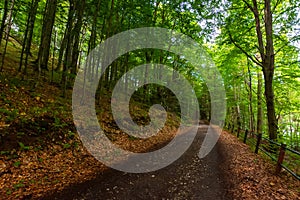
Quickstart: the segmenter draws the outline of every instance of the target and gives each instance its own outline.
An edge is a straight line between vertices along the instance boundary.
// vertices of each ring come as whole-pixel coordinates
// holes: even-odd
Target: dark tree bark
[[[2,57],[2,59],[0,71],[1,72],[3,71],[4,63],[4,61],[6,53],[8,43],[9,35],[11,29],[12,23],[12,17],[14,9],[15,1],[16,0],[12,0],[10,6],[10,10],[8,18],[8,24],[5,31],[6,32],[5,35],[5,45]]]
[[[266,41],[265,54],[263,57],[263,70],[265,81],[265,93],[267,106],[269,135],[270,139],[276,140],[277,138],[278,122],[276,118],[274,99],[273,81],[275,64],[275,56],[274,52],[273,35],[273,25],[271,7],[271,0],[265,0],[265,15],[264,13],[265,19]]]
[[[98,0],[97,3],[95,12],[93,14],[93,22],[91,32],[91,36],[88,45],[88,56],[96,46],[97,34],[97,25],[99,13],[98,11],[100,8],[102,0]],[[92,75],[91,70],[91,66],[95,66],[95,64],[93,63],[97,62],[98,64],[96,64],[97,67],[96,72],[96,76],[97,78],[100,73],[101,69],[99,69],[99,60],[98,57],[96,60],[96,58],[91,61],[92,62],[90,66],[87,66],[84,68],[85,72],[85,79],[86,77],[86,74],[89,74],[89,78]],[[96,98],[100,103],[100,100],[101,80],[98,89],[97,94],[99,94],[100,95],[96,96]],[[86,79],[85,80],[84,84],[86,84]],[[92,57],[96,57],[98,56],[94,56]]]
[[[51,83],[55,82],[54,81],[54,70],[55,60],[56,48],[57,34],[58,33],[54,32],[53,45],[52,59],[51,74]]]
[[[63,69],[62,84],[64,89],[63,90],[63,95],[64,97],[66,93],[66,89],[68,81],[68,76],[69,70],[72,74],[76,75],[78,67],[78,60],[80,51],[79,47],[80,41],[80,36],[81,30],[83,23],[83,19],[85,7],[85,0],[77,0],[75,1],[71,0],[70,3],[69,17],[67,25],[66,36],[65,34],[66,40],[66,48],[65,57],[63,65]],[[74,21],[76,21],[77,22],[73,25]],[[75,17],[73,17],[74,15],[75,13]]]
[[[257,97],[257,134],[262,134],[263,115],[262,106],[262,75],[259,71],[258,74],[258,80]]]
[[[43,24],[42,31],[41,39],[38,56],[38,68],[40,72],[42,68],[43,69],[48,70],[48,64],[50,52],[51,40],[52,33],[55,20],[55,17],[57,5],[57,0],[47,0],[46,6],[44,14]]]
[[[28,62],[28,58],[30,54],[31,56],[31,48],[33,35],[35,23],[37,11],[40,0],[35,0],[34,4],[33,5],[31,13],[31,17],[29,23],[28,37],[27,44],[25,50],[25,65],[24,74],[28,73],[27,72]]]
[[[65,35],[67,43],[66,46],[65,59],[64,57],[63,69],[62,84],[64,88],[63,92],[63,96],[65,96],[67,84],[68,82],[68,73],[72,72],[72,74],[76,75],[78,68],[78,60],[80,52],[79,46],[80,42],[80,35],[83,23],[83,19],[85,7],[85,0],[81,1],[79,0],[73,1],[74,0],[70,1],[70,6],[69,17],[67,25],[66,35]]]
[[[5,0],[4,3],[4,13],[3,13],[1,25],[0,30],[0,45],[1,47],[1,43],[3,38],[3,34],[6,24],[7,17],[8,11],[8,0]]]
[[[241,119],[241,111],[240,106],[238,103],[235,108],[236,116],[236,126],[238,130],[236,131],[240,132],[242,124]],[[239,92],[240,88],[236,88],[235,86],[234,91],[234,96],[235,102],[239,102],[239,93],[235,90],[238,90]]]
[[[250,123],[249,125],[251,133],[254,132],[254,117],[253,108],[253,104],[252,99],[253,101],[252,88],[252,78],[250,66],[249,59],[248,61],[248,68],[249,84],[249,107],[250,119]]]
[[[97,2],[96,9],[93,15],[93,22],[92,26],[91,35],[89,42],[88,49],[88,54],[96,47],[97,31],[97,26],[98,16],[99,12],[98,11],[100,7],[101,3],[101,0],[98,0]]]
[[[79,48],[80,40],[80,36],[81,30],[83,23],[83,19],[85,7],[85,0],[77,0],[75,5],[77,13],[76,18],[77,21],[74,27],[72,35],[73,39],[72,56],[71,66],[71,70],[72,74],[76,75],[77,73],[78,65],[77,67],[80,50]]]
[[[23,64],[23,58],[25,50],[27,39],[29,26],[30,16],[31,18],[30,12],[34,0],[32,0],[32,1],[29,7],[28,8],[28,14],[29,12],[27,19],[26,27],[24,35],[24,38],[22,44],[21,56],[20,58],[19,67],[18,71],[21,72]]]
[[[106,28],[106,38],[108,38],[112,36],[113,34],[113,19],[115,7],[115,0],[111,0],[110,7],[110,11],[108,15],[108,19],[107,24],[105,28]],[[103,84],[106,89],[109,89],[110,85],[109,86],[110,80],[110,76],[111,68],[114,66],[109,66],[111,67],[108,67],[104,74],[104,82]]]
[[[63,97],[65,97],[66,93],[67,81],[67,77],[68,73],[71,63],[71,53],[72,37],[71,37],[73,26],[75,9],[74,0],[69,0],[70,4],[69,10],[68,19],[65,36],[66,44],[64,56],[63,67],[62,79],[61,81],[63,89]]]
[[[56,71],[58,71],[62,70],[62,67],[61,67],[63,60],[64,55],[67,44],[67,38],[68,30],[66,27],[65,32],[63,36],[63,38],[61,42],[60,47],[58,59],[58,63],[57,66]],[[70,9],[69,12],[68,19],[70,19],[70,11],[71,13]]]
[[[19,70],[20,71],[22,70],[23,60],[23,55],[25,51],[25,63],[24,74],[28,73],[27,72],[28,60],[29,55],[31,55],[30,50],[31,50],[31,46],[33,35],[34,28],[36,17],[38,6],[40,0],[32,0],[30,7],[27,24],[24,38],[21,56]]]

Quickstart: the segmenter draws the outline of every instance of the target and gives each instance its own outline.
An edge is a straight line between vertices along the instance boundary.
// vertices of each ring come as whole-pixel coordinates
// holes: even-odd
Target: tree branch
[[[251,11],[255,14],[254,8],[245,0],[243,0],[243,1]]]
[[[266,59],[265,58],[264,44],[263,40],[263,36],[261,28],[259,14],[258,9],[257,0],[252,0],[253,2],[253,11],[255,18],[256,28],[258,43],[259,47],[259,51],[261,55],[262,60]]]
[[[247,53],[248,52],[244,50],[240,45],[235,42],[229,30],[227,30],[230,38],[230,41],[239,49],[253,62],[257,64],[259,66],[263,67],[263,66],[258,60],[253,58],[252,56]]]

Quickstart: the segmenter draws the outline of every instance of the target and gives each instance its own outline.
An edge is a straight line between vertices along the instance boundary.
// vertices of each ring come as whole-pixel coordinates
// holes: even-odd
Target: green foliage
[[[21,162],[19,161],[16,162],[12,165],[15,167],[19,167],[21,164]]]
[[[11,195],[12,193],[13,192],[9,189],[7,189],[6,193],[7,195]]]
[[[8,123],[13,121],[17,118],[19,114],[19,110],[17,109],[13,109],[11,110],[3,108],[0,108],[0,118],[6,118],[6,122]]]
[[[69,125],[63,122],[62,121],[60,118],[56,117],[55,118],[54,125],[53,126],[57,128],[63,128],[67,126]]]
[[[17,143],[19,144],[21,152],[23,150],[30,150],[30,147],[29,146],[25,146],[22,142]]]
[[[14,189],[17,190],[21,188],[24,188],[25,187],[24,180],[23,180],[18,183],[13,185]]]
[[[1,150],[0,155],[9,155],[11,153],[8,151],[2,151]]]
[[[132,141],[137,140],[139,139],[133,136],[129,135],[128,134],[128,139]]]
[[[70,139],[74,139],[76,135],[76,134],[71,131],[69,131],[68,134],[68,138]]]
[[[68,143],[67,143],[63,145],[64,149],[68,149],[72,147],[72,145]]]
[[[34,147],[34,151],[38,151],[43,150],[43,147],[39,145],[40,146],[36,146]]]

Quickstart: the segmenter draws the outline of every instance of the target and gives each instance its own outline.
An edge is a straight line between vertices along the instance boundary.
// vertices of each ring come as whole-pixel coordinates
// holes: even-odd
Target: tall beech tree
[[[276,36],[274,32],[274,20],[276,23],[276,27],[284,24],[288,24],[288,21],[278,20],[285,14],[292,14],[292,12],[296,12],[295,8],[290,6],[291,9],[278,12],[277,8],[285,4],[283,1],[277,1],[276,4],[272,4],[271,0],[265,0],[261,1],[253,0],[244,0],[240,1],[231,1],[228,7],[229,13],[229,17],[227,17],[225,28],[231,42],[239,49],[254,63],[261,67],[264,77],[264,84],[267,113],[269,138],[275,140],[277,139],[278,123],[276,116],[274,97],[274,88],[273,84],[275,68],[275,57],[278,52],[282,50],[280,47],[276,53],[275,48],[274,37]],[[237,32],[233,33],[233,29],[238,27],[242,30],[237,34]],[[251,37],[250,33],[256,35],[256,39]],[[282,49],[289,43],[284,44],[282,41]],[[259,52],[259,59],[255,54]],[[272,17],[276,15],[276,20]],[[279,46],[280,42],[275,42]],[[279,41],[278,37],[275,38]],[[232,27],[236,25],[237,27]],[[239,3],[243,2],[243,4]]]
[[[38,55],[37,64],[37,65],[39,72],[43,69],[48,71],[48,64],[50,52],[50,48],[52,35],[53,27],[55,21],[55,17],[57,6],[57,0],[47,0],[45,9],[44,13],[43,24],[42,28],[41,37]]]

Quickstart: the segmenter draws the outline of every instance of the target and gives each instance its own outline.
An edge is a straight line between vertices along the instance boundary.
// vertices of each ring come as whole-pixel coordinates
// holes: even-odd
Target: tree
[[[6,53],[9,37],[12,25],[13,11],[14,13],[15,0],[12,0],[10,6],[10,11],[8,15],[8,23],[7,27],[6,25],[3,26],[6,26],[5,35],[5,43],[4,52],[3,52],[1,65],[0,72],[4,71],[3,70],[4,65],[4,61]],[[3,39],[1,38],[0,38],[1,41]],[[4,16],[5,18],[7,17],[5,16]],[[7,3],[6,1],[5,3]],[[6,12],[5,10],[4,12]]]
[[[276,118],[274,96],[274,88],[273,84],[275,67],[275,57],[278,52],[282,50],[280,47],[276,53],[275,51],[275,44],[279,47],[280,42],[274,43],[274,37],[278,38],[274,32],[274,20],[277,25],[282,24],[288,24],[288,22],[278,20],[282,14],[292,14],[295,10],[294,5],[289,7],[291,8],[284,11],[287,11],[278,13],[277,8],[285,4],[285,1],[277,1],[276,4],[272,4],[271,0],[265,0],[261,2],[254,0],[251,3],[247,0],[243,0],[244,6],[241,6],[239,1],[231,1],[228,7],[230,15],[227,19],[225,27],[226,30],[231,42],[239,49],[254,63],[261,67],[264,77],[265,94],[267,111],[269,138],[275,140],[277,139],[278,122]],[[239,27],[241,31],[237,34],[232,32],[233,26]],[[254,56],[257,51],[260,55],[260,59]],[[251,34],[255,33],[256,37],[255,41]],[[282,48],[285,47],[288,43],[286,44],[282,44]],[[273,16],[276,16],[277,18],[273,20]],[[263,9],[263,13],[259,12]]]
[[[73,75],[76,75],[78,67],[77,65],[79,54],[79,47],[80,35],[83,22],[83,18],[85,7],[85,1],[83,0],[70,0],[70,4],[69,13],[66,31],[64,41],[65,39],[66,44],[65,51],[65,56],[63,64],[63,74],[62,78],[63,90],[63,96],[65,96],[67,81],[67,76],[70,70]],[[74,21],[76,21],[75,25]]]
[[[5,0],[4,3],[4,12],[2,18],[0,30],[0,47],[2,42],[3,37],[3,33],[6,25],[7,16],[8,12],[8,0]]]
[[[48,70],[48,64],[50,52],[51,39],[53,27],[55,20],[55,16],[57,5],[57,0],[47,0],[45,9],[42,29],[41,38],[39,49],[38,57],[37,61],[39,73],[42,69],[47,70]]]
[[[263,117],[262,100],[262,76],[261,72],[258,72],[257,75],[258,82],[257,93],[257,127],[256,131],[257,129],[257,134],[262,134]]]
[[[25,52],[25,63],[24,74],[28,73],[27,72],[28,61],[28,57],[31,53],[31,49],[33,34],[36,17],[38,6],[40,0],[32,0],[32,1],[28,9],[29,10],[28,14],[28,18],[25,31],[22,48],[20,62],[19,68],[19,72],[21,72],[23,64],[23,58]]]

